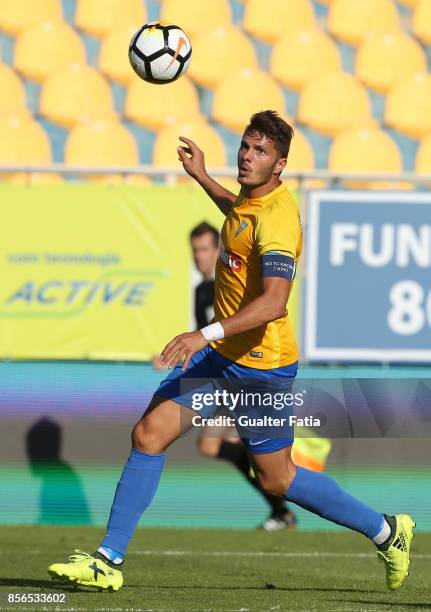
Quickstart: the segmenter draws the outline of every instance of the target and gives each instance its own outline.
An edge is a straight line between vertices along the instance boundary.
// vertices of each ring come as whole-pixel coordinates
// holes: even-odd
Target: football
[[[156,84],[166,84],[174,81],[186,72],[191,61],[192,49],[190,40],[182,29],[175,25],[167,25],[156,21],[145,25],[138,30],[132,39],[129,48],[129,59],[132,67],[139,77],[146,81]]]

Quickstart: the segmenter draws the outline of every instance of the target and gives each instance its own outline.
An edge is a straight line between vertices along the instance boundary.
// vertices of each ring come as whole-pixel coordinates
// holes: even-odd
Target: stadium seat
[[[416,163],[416,171],[418,174],[431,176],[431,133],[422,141],[417,154]]]
[[[79,35],[69,26],[65,23],[60,21],[45,21],[21,33],[16,40],[14,63],[16,69],[24,74],[27,78],[41,82],[54,71],[65,67],[72,63],[82,63],[86,62],[84,45]]]
[[[281,88],[269,74],[257,69],[244,69],[229,76],[221,81],[215,90],[212,115],[214,119],[229,129],[241,133],[252,115],[260,110],[271,109],[283,114],[285,110],[285,101]]]
[[[412,9],[413,8],[417,5],[419,0],[398,0],[398,1],[400,4]]]
[[[51,148],[49,138],[41,126],[29,116],[4,116],[0,117],[0,157],[1,163],[7,164],[11,163],[32,163],[43,164],[51,162]]]
[[[57,185],[64,184],[65,180],[61,175],[54,173],[42,173],[17,173],[7,178],[6,182],[15,184],[31,186],[36,185]],[[0,177],[1,180],[1,174]]]
[[[286,170],[291,172],[296,171],[300,172],[303,171],[312,171],[315,167],[314,153],[311,145],[305,136],[298,128],[294,128],[295,133],[292,141],[287,163]]]
[[[129,85],[127,92],[125,106],[125,117],[153,131],[158,130],[170,123],[174,123],[181,119],[196,116],[199,112],[199,99],[196,89],[186,76],[166,86],[155,86],[138,79],[133,80]]]
[[[400,18],[396,6],[392,0],[333,0],[330,6],[328,20],[328,28],[330,33],[341,40],[354,46],[358,45],[369,36],[375,34],[395,30],[400,28]]]
[[[153,152],[153,164],[159,167],[173,167],[177,168],[181,167],[181,163],[178,159],[177,147],[182,145],[178,138],[179,135],[187,137],[195,141],[198,146],[205,152],[205,160],[208,168],[215,167],[225,167],[227,160],[223,142],[215,130],[202,120],[182,122],[174,126],[167,126],[160,131],[155,142]]]
[[[193,43],[193,58],[188,73],[197,84],[208,89],[214,89],[220,81],[230,73],[245,68],[257,68],[258,64],[255,50],[249,39],[239,29],[232,26],[204,29],[196,38]]]
[[[122,179],[122,183],[127,185],[136,186],[148,186],[152,184],[151,178],[149,176],[138,174],[140,175],[136,175],[132,174],[127,176]]]
[[[163,0],[161,8],[161,20],[168,23],[179,25],[193,42],[200,32],[215,27],[226,27],[232,24],[232,15],[229,0],[183,0],[181,3],[176,0]]]
[[[425,73],[421,73],[408,78],[395,86],[389,93],[386,99],[385,116],[385,123],[390,127],[412,138],[420,139],[431,132],[431,75]]]
[[[292,141],[286,168],[286,172],[304,172],[313,170],[315,167],[315,161],[313,149],[310,143],[303,133],[296,127],[294,128],[295,134]],[[297,179],[283,178],[284,181],[289,189],[296,190],[299,186],[299,182]],[[314,182],[310,183],[307,179],[306,184],[307,187],[311,188],[315,186]],[[322,187],[319,183],[318,187]]]
[[[29,0],[2,0],[0,14],[0,30],[14,36],[26,29],[43,21],[50,20],[62,20],[62,9],[61,0],[45,0],[41,1]]]
[[[0,116],[0,164],[49,164],[52,160],[51,147],[49,139],[42,127],[35,121],[31,117],[22,115]],[[20,173],[12,173],[7,175],[3,173],[0,177],[2,180],[13,181],[21,181],[26,174]]]
[[[113,30],[128,26],[133,26],[135,31],[147,21],[147,14],[145,2],[141,0],[103,0],[103,3],[99,0],[77,0],[75,23],[76,26],[88,34],[98,37],[104,37]]]
[[[413,31],[416,37],[420,39],[425,45],[431,46],[431,0],[418,0],[413,17]]]
[[[103,76],[93,68],[78,64],[72,64],[68,68],[57,71],[48,78],[42,87],[40,99],[40,113],[50,121],[60,126],[68,128],[73,127],[76,123],[105,118],[111,118],[115,116],[111,89]]]
[[[310,0],[272,0],[269,2],[262,2],[262,0],[248,0],[245,9],[243,24],[244,30],[255,37],[263,41],[271,44],[278,40],[282,35],[289,34],[305,29],[309,29],[315,27],[315,18],[312,4]]]
[[[335,139],[331,147],[328,166],[330,171],[341,173],[383,173],[394,174],[402,172],[402,159],[401,154],[395,142],[382,130],[378,128],[366,128],[349,129],[339,134]],[[391,183],[374,181],[366,183],[352,180],[346,182],[346,186],[353,188],[389,188]]]
[[[15,72],[8,66],[4,64],[0,64],[0,92],[7,92],[7,95],[0,95],[0,115],[15,113],[21,114],[26,112],[26,99],[24,87],[21,81]]]
[[[418,72],[425,72],[427,68],[427,61],[425,53],[419,44],[411,37],[400,30],[382,34],[378,34],[364,41],[358,50],[356,64],[356,76],[368,87],[377,91],[382,94],[386,94],[395,84]]]
[[[329,72],[341,71],[342,67],[341,56],[337,46],[332,39],[319,29],[315,28],[307,30],[302,30],[284,35],[275,45],[272,54],[270,70],[271,74],[287,86],[296,91],[301,90],[311,79]]]
[[[137,144],[129,131],[120,123],[116,121],[107,121],[103,120],[77,126],[70,132],[65,149],[65,163],[72,166],[107,167],[133,167],[139,163],[138,149]],[[124,180],[119,174],[100,176],[90,174],[85,177],[93,182],[101,183],[118,184]]]
[[[300,122],[321,133],[331,137],[349,127],[374,123],[371,114],[371,103],[366,89],[352,76],[346,73],[340,72],[321,76],[307,84],[300,95],[297,118]]]
[[[130,64],[128,57],[127,50],[131,39],[136,30],[135,26],[128,26],[114,30],[104,38],[101,45],[98,63],[100,70],[111,79],[125,86],[132,80],[137,78],[137,77]]]

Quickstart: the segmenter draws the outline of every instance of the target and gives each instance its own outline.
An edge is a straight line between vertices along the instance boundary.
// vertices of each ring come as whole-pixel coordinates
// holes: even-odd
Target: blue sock
[[[332,479],[326,475],[302,468],[297,466],[296,475],[285,496],[286,499],[315,514],[330,521],[361,533],[369,538],[373,538],[382,530],[384,523],[384,516],[359,501],[346,492]]]
[[[151,502],[157,490],[164,464],[165,458],[164,454],[153,455],[132,449],[117,487],[108,523],[106,534],[101,546],[112,550],[123,557],[137,525],[142,514]]]

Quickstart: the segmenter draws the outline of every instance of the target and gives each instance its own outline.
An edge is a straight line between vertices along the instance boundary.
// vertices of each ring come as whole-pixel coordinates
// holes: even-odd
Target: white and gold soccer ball
[[[175,25],[169,25],[158,22],[152,22],[141,27],[132,38],[129,48],[129,59],[132,67],[139,77],[146,81],[156,84],[166,84],[174,81],[186,72],[191,61],[192,49],[190,40],[182,29]]]

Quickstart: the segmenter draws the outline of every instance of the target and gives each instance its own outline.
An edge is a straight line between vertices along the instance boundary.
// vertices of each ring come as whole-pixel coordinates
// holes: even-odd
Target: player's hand
[[[166,369],[166,367],[162,362],[160,355],[157,354],[152,356],[152,365],[153,369],[157,371],[161,371]]]
[[[161,353],[161,360],[164,365],[170,368],[175,366],[180,360],[185,359],[181,369],[186,370],[192,356],[210,343],[204,338],[200,330],[192,332],[187,332],[175,337],[172,341],[168,343]]]
[[[178,146],[177,152],[185,170],[192,178],[197,179],[206,172],[204,154],[202,150],[191,140],[185,137],[181,136],[178,138],[188,146]]]

